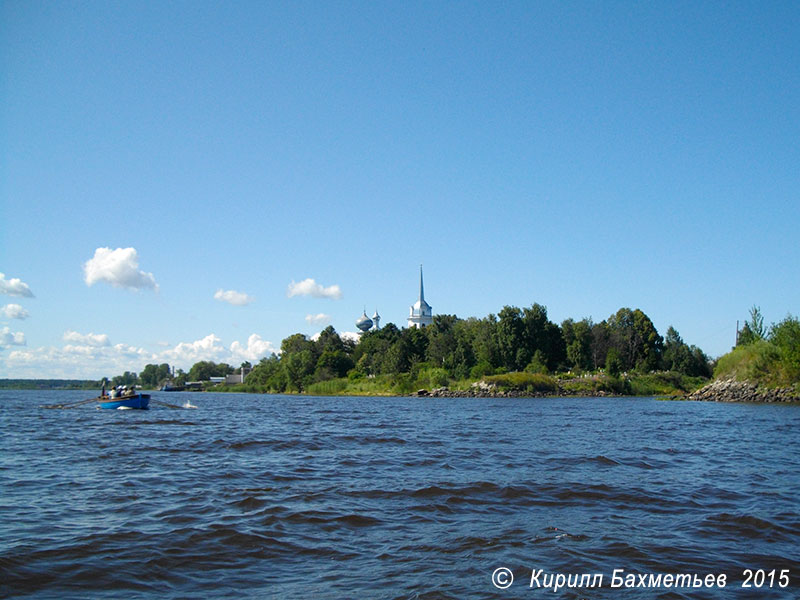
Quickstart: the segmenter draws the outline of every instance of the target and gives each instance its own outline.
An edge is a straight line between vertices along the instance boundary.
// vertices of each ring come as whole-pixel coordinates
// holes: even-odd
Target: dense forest
[[[407,391],[418,384],[433,387],[455,381],[476,380],[489,376],[518,372],[537,374],[603,372],[611,377],[632,372],[643,374],[655,371],[668,371],[692,377],[710,377],[711,369],[708,357],[697,347],[687,345],[672,326],[662,338],[649,317],[639,309],[622,308],[599,324],[587,319],[576,321],[569,319],[559,325],[549,320],[546,307],[534,303],[530,308],[505,307],[496,315],[492,314],[482,319],[460,319],[452,315],[436,315],[429,327],[399,329],[391,323],[379,330],[372,330],[362,335],[358,343],[343,339],[330,326],[313,339],[297,333],[283,340],[280,354],[263,359],[248,376],[245,387],[256,391],[334,391],[328,386],[319,386],[322,382],[345,379],[352,381],[379,377],[396,391]]]

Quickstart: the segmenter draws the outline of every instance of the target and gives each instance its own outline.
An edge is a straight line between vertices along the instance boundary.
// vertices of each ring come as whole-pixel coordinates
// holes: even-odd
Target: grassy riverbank
[[[419,391],[446,388],[455,392],[467,392],[477,390],[540,396],[591,396],[614,395],[645,396],[682,396],[695,390],[707,383],[708,379],[700,377],[691,377],[675,372],[657,372],[646,374],[624,374],[614,377],[601,372],[580,374],[566,373],[555,375],[521,372],[487,376],[480,379],[468,379],[458,380],[450,378],[444,372],[432,373],[425,371],[422,377],[413,378],[408,374],[386,375],[358,378],[338,378],[312,384],[302,392],[308,395],[335,396],[392,396],[413,394]],[[272,391],[260,386],[245,384],[217,386],[214,391],[265,393]]]

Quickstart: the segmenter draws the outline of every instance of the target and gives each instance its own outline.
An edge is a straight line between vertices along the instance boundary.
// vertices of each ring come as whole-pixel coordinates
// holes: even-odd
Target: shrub
[[[449,382],[449,377],[448,373],[445,369],[436,367],[429,367],[419,371],[417,379],[417,383],[422,387],[429,388],[435,388],[447,386]]]
[[[690,377],[675,371],[664,371],[633,377],[629,383],[629,390],[633,395],[642,396],[656,396],[679,395],[685,394],[695,390],[708,380],[702,377]]]
[[[415,391],[414,380],[410,374],[406,373],[401,373],[393,376],[392,392],[401,395],[409,394]]]
[[[497,385],[500,389],[523,391],[530,392],[557,392],[557,387],[555,379],[551,376],[539,373],[517,372],[489,376],[482,378],[488,383]]]
[[[334,379],[322,381],[309,385],[306,392],[311,395],[334,395],[341,394],[348,386],[348,379],[344,378],[337,378],[339,379]]]
[[[778,349],[780,355],[781,371],[780,377],[783,383],[795,383],[800,382],[800,320],[791,316],[787,316],[784,320],[772,327],[770,334],[770,339]]]
[[[493,375],[495,371],[489,363],[485,361],[481,361],[470,369],[470,377],[477,380],[488,375]]]
[[[779,383],[779,366],[780,354],[778,348],[773,344],[765,340],[758,340],[749,344],[738,346],[718,360],[714,373],[715,378],[734,378],[740,380],[748,380],[774,386]]]

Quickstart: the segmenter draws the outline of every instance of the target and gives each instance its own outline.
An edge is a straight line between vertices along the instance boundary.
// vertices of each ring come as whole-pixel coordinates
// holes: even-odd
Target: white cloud
[[[225,291],[218,289],[214,295],[215,300],[223,301],[235,306],[243,306],[254,302],[255,298],[244,293],[231,290]]]
[[[330,315],[320,313],[316,315],[309,314],[305,316],[305,320],[311,325],[328,325],[331,319]]]
[[[172,349],[164,351],[159,354],[160,358],[171,364],[192,366],[197,361],[206,360],[216,362],[224,362],[224,358],[229,354],[226,348],[222,346],[220,338],[214,334],[210,334],[201,339],[191,342],[181,342]]]
[[[63,341],[85,346],[99,347],[108,346],[110,345],[108,334],[96,334],[92,333],[86,334],[82,334],[69,330],[63,334]]]
[[[317,283],[313,278],[308,278],[298,283],[292,281],[288,287],[287,294],[290,298],[296,296],[305,295],[320,298],[339,299],[343,296],[339,285],[333,285],[325,287]]]
[[[67,344],[60,348],[52,347],[43,347],[27,350],[16,350],[9,353],[6,368],[13,377],[46,377],[76,379],[98,379],[104,376],[113,376],[128,371],[138,372],[145,364],[155,362],[155,356],[143,349],[123,344],[99,346],[76,343]]]
[[[339,335],[342,340],[348,340],[356,342],[360,341],[360,334],[356,332],[351,332],[348,331],[344,332],[340,332]]]
[[[11,332],[10,327],[5,327],[0,330],[0,348],[13,345],[18,346],[26,346],[26,341],[24,333],[20,332]]]
[[[28,285],[16,277],[6,281],[4,273],[0,273],[0,293],[12,296],[25,297],[34,297],[34,296]]]
[[[153,274],[139,270],[137,251],[133,248],[118,248],[114,250],[106,247],[96,249],[93,257],[83,265],[86,285],[90,286],[97,282],[105,282],[117,287],[133,289],[147,289],[158,290]]]
[[[251,334],[248,339],[246,348],[236,340],[231,345],[230,350],[233,356],[237,358],[237,362],[242,362],[246,360],[254,363],[265,357],[273,353],[279,354],[281,349],[276,349],[271,342],[264,340],[257,334]]]
[[[132,345],[121,343],[110,345],[105,335],[79,333],[69,331],[64,334],[65,344],[61,347],[41,347],[34,349],[15,349],[10,351],[4,365],[0,360],[0,376],[15,378],[37,378],[98,379],[103,376],[112,377],[127,371],[140,372],[146,364],[160,364],[165,362],[178,368],[188,371],[194,363],[205,360],[237,366],[246,360],[255,363],[264,357],[281,351],[257,334],[250,335],[245,344],[235,341],[228,347],[224,346],[218,336],[211,334],[192,342],[182,342],[170,348],[153,352]],[[25,345],[24,334],[11,332],[7,327],[0,331],[0,345]]]
[[[6,318],[13,319],[25,319],[31,315],[21,305],[12,303],[13,304],[8,304],[0,308],[0,315]]]

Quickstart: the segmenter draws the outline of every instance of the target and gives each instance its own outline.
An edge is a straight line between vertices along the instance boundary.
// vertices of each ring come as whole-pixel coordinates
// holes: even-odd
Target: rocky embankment
[[[769,403],[780,402],[800,402],[800,398],[792,388],[768,388],[745,381],[738,381],[734,379],[719,379],[686,396],[686,400],[724,402],[765,402]]]
[[[498,389],[496,385],[490,385],[482,381],[475,384],[468,390],[451,390],[446,387],[435,388],[431,390],[423,389],[418,390],[414,395],[420,397],[445,398],[487,398],[510,397],[519,397],[544,396],[544,394],[539,394],[523,393],[518,391],[512,390],[507,391]]]
[[[488,383],[484,381],[473,383],[469,390],[451,390],[446,387],[436,388],[432,390],[421,389],[412,395],[422,397],[445,398],[484,398],[541,397],[566,396],[571,394],[566,393],[562,390],[545,392],[532,392],[517,390],[501,390],[497,385]],[[601,397],[610,396],[613,394],[603,391],[596,391],[598,392],[581,393],[580,396],[592,396]]]

